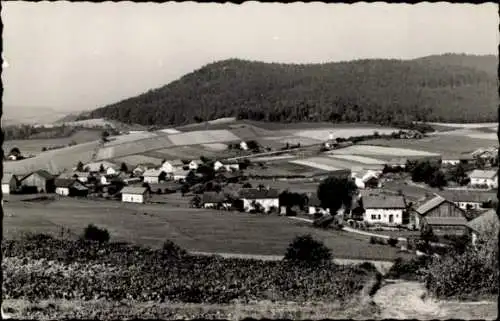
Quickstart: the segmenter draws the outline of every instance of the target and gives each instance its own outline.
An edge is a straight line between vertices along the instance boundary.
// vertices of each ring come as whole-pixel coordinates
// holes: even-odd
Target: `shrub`
[[[105,229],[98,228],[98,227],[92,224],[89,224],[85,229],[83,234],[83,238],[84,240],[95,241],[102,243],[104,242],[108,242],[110,238],[109,232]]]
[[[302,263],[324,263],[330,261],[332,257],[330,249],[326,247],[323,243],[313,239],[311,235],[303,235],[295,238],[289,246],[285,254],[284,260],[293,262]]]
[[[372,236],[371,236],[369,240],[370,244],[377,244],[377,240],[376,237]]]
[[[387,240],[387,244],[391,245],[389,246],[395,247],[397,245],[398,241],[396,238],[392,238],[392,237]]]
[[[409,280],[416,281],[422,279],[422,270],[429,265],[432,259],[426,256],[421,256],[409,260],[405,260],[399,257],[395,260],[393,265],[390,269],[386,275],[386,278],[399,279]]]
[[[170,240],[168,240],[163,243],[162,250],[162,254],[163,258],[179,259],[184,257],[187,256],[187,251],[182,248]]]

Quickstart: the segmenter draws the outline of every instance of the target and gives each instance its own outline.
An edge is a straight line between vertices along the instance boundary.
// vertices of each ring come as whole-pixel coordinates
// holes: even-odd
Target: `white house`
[[[202,203],[204,208],[221,209],[230,209],[231,207],[231,202],[229,202],[224,194],[225,193],[219,192],[220,193],[214,192],[206,192],[203,194]]]
[[[248,146],[246,142],[244,141],[243,140],[240,144],[240,149],[244,150],[248,150]]]
[[[9,173],[4,173],[2,180],[2,194],[9,194],[12,192],[10,191],[15,191],[18,185],[18,179],[16,175]]]
[[[143,181],[146,183],[150,183],[155,184],[159,183],[160,180],[163,172],[164,175],[166,173],[161,170],[155,169],[147,169],[143,174]]]
[[[122,198],[122,202],[141,203],[145,203],[148,197],[148,193],[146,188],[144,187],[136,187],[126,186],[121,190]]]
[[[106,170],[106,175],[115,175],[119,172],[117,170],[112,167],[108,167]]]
[[[497,198],[496,192],[490,192],[474,190],[446,190],[439,192],[439,195],[448,200],[452,202],[460,208],[464,210],[477,209],[482,209],[484,203],[492,202],[496,200]]]
[[[279,209],[279,192],[274,189],[264,189],[244,188],[239,191],[239,196],[243,203],[243,208],[246,212],[250,211],[254,209],[254,203],[259,204],[263,207],[265,212],[269,212],[272,207]]]
[[[143,173],[148,169],[143,166],[137,166],[132,172],[134,176],[139,177],[137,176],[142,176],[143,174]]]
[[[403,196],[383,195],[372,195],[370,196],[363,196],[362,201],[363,207],[365,211],[364,216],[364,220],[368,223],[378,223],[390,225],[398,225],[403,224],[403,217],[406,207],[405,201]]]
[[[308,214],[310,215],[319,214],[329,214],[330,212],[330,210],[321,207],[321,203],[317,196],[314,194],[309,197],[308,206]]]
[[[460,162],[460,160],[458,159],[443,159],[442,161],[442,165],[458,165]]]
[[[375,186],[379,187],[379,176],[378,172],[371,170],[365,170],[361,171],[353,172],[351,175],[356,185],[359,189],[363,189],[367,187],[368,186],[372,186],[377,185]]]
[[[107,161],[100,161],[102,162],[97,162],[89,163],[85,165],[84,166],[85,171],[94,172],[100,172],[101,166],[102,164],[102,168],[106,171],[110,168],[111,168],[116,171],[117,170],[119,169],[119,166],[111,162]]]
[[[168,174],[172,174],[176,168],[182,168],[183,166],[183,165],[182,161],[178,160],[167,160],[162,164],[160,169],[166,173]]]
[[[56,194],[63,196],[86,196],[88,193],[88,189],[83,183],[76,179],[57,178],[55,181],[55,190]]]
[[[231,162],[223,163],[219,161],[216,161],[214,164],[214,170],[217,171],[223,168],[227,171],[238,171],[240,167],[239,168],[239,163],[235,162]]]
[[[498,174],[496,170],[479,170],[477,169],[472,171],[469,175],[470,181],[470,185],[472,186],[483,185],[487,185],[489,189],[490,188],[497,188],[498,186],[497,178]]]
[[[190,171],[190,170],[179,169],[175,169],[173,173],[172,174],[172,179],[175,181],[181,181],[185,180]]]
[[[190,170],[197,170],[199,165],[197,161],[193,160],[188,164]]]

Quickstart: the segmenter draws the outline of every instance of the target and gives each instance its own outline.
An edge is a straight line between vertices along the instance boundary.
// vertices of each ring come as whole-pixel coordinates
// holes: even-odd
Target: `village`
[[[85,164],[78,162],[71,170],[60,173],[51,173],[46,170],[38,170],[24,175],[4,174],[2,182],[2,191],[5,200],[9,203],[9,195],[51,195],[57,198],[89,199],[98,201],[146,204],[156,204],[160,209],[163,204],[217,211],[232,211],[281,215],[303,220],[324,228],[340,224],[345,230],[355,233],[372,233],[383,238],[415,236],[428,227],[437,235],[460,235],[472,233],[473,239],[481,232],[477,222],[489,217],[496,209],[497,172],[493,167],[497,162],[498,148],[476,150],[458,159],[443,159],[438,156],[407,159],[403,158],[393,159],[377,166],[329,171],[307,177],[295,178],[272,174],[264,176],[265,168],[273,163],[273,158],[249,156],[244,158],[212,159],[203,156],[199,159],[163,160],[160,166],[149,164],[134,166],[107,161],[98,161]],[[322,180],[331,176],[352,180],[357,189],[351,209],[341,208],[336,215],[330,215],[330,211],[318,197],[317,188]],[[448,178],[450,184],[430,182],[437,189],[425,188],[426,183],[416,177],[416,167],[432,164],[458,177]],[[320,152],[342,149],[354,145],[331,137],[320,146]],[[399,139],[420,139],[423,135],[409,132]],[[404,186],[414,187],[426,193],[405,193]],[[247,142],[243,141],[238,146],[243,150],[248,150]],[[390,188],[396,183],[404,188]],[[15,155],[10,154],[10,161],[15,161]],[[318,148],[309,145],[309,150]],[[413,170],[405,167],[412,166]]]

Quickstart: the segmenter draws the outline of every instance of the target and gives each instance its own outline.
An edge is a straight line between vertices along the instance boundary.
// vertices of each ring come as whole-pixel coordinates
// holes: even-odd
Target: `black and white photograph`
[[[302,320],[346,319],[493,320],[498,319],[499,275],[499,213],[498,208],[499,126],[499,5],[495,3],[328,3],[320,2],[268,3],[136,2],[2,1],[2,106],[1,111],[2,319],[45,320],[209,319],[214,320],[275,319]]]

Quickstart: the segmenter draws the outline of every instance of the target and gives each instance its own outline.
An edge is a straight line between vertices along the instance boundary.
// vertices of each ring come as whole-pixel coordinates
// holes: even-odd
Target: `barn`
[[[20,180],[21,189],[26,191],[28,190],[30,191],[43,193],[44,192],[49,193],[53,193],[55,190],[55,177],[47,171],[43,170],[38,170],[27,175]]]
[[[59,178],[55,180],[55,190],[56,194],[63,196],[82,196],[84,197],[88,195],[89,191],[87,187],[83,183],[76,179],[69,179]]]
[[[442,232],[446,234],[450,232],[465,232],[467,220],[465,215],[465,211],[452,202],[436,194],[434,197],[424,202],[419,206],[416,209],[412,214],[412,223],[416,228],[421,229],[428,226],[436,233]]]

